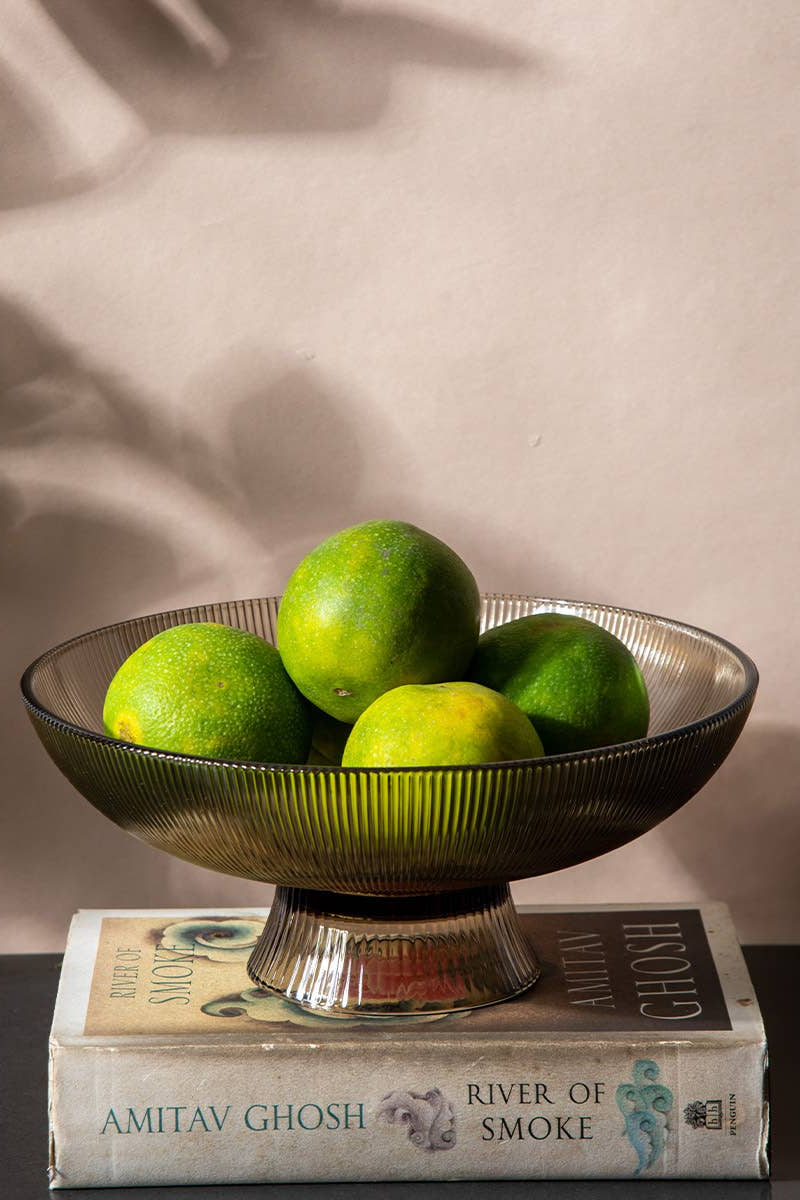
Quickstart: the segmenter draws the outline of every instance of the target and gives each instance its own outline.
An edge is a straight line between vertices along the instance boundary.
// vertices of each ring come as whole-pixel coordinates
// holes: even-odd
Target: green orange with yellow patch
[[[344,750],[342,765],[352,767],[427,767],[499,762],[536,758],[543,754],[542,745],[532,724],[517,706],[498,693],[472,682],[446,682],[437,684],[400,686],[383,694],[356,721]]]
[[[276,640],[287,670],[301,692],[321,710],[340,721],[352,723],[380,694],[405,684],[424,684],[463,677],[476,646],[479,632],[480,598],[475,579],[462,559],[438,538],[414,526],[400,521],[375,520],[345,529],[324,541],[302,560],[288,581],[279,609]]]
[[[149,639],[124,661],[109,685],[102,713],[105,733],[117,739],[169,752],[238,761],[305,763],[310,745],[312,720],[310,708],[287,675],[277,649],[253,633],[214,623],[203,622],[174,626]]]

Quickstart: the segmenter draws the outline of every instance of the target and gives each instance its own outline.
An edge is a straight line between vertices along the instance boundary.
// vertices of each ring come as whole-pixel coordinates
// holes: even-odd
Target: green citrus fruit
[[[591,621],[568,614],[544,613],[524,617],[489,630],[482,635],[470,670],[470,678],[499,691],[516,703],[532,720],[548,755],[612,745],[647,735],[650,706],[644,679],[635,658],[618,638]]]
[[[538,757],[544,753],[541,742],[529,720],[512,702],[498,693],[472,682],[447,682],[427,685],[404,685],[383,693],[356,721],[344,750],[342,765],[352,767],[437,766],[497,762]]]
[[[383,692],[404,684],[434,682],[463,677],[476,646],[479,629],[480,596],[474,578],[458,555],[435,537],[411,525],[399,521],[377,520],[348,528],[327,539],[302,560],[288,582],[278,613],[277,642],[287,670],[301,692],[325,713],[350,724]]]
[[[143,644],[120,666],[107,691],[103,713],[105,731],[112,737],[165,751],[241,761],[304,763],[307,757],[311,736],[311,716],[309,707],[285,671],[278,650],[253,633],[214,623],[192,623],[169,628]]]

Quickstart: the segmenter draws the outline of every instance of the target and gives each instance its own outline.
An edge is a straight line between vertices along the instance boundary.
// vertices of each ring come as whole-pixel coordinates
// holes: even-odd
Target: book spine
[[[688,1042],[561,1040],[522,1046],[490,1039],[465,1045],[381,1041],[378,1033],[374,1044],[229,1045],[55,1044],[51,1056],[51,1188],[74,1187],[242,1183],[585,1178],[758,1178],[767,1175],[764,1044],[707,1039]]]

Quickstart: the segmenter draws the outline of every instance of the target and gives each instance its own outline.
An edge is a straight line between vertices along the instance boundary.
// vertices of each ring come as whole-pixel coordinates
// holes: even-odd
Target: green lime
[[[234,760],[282,763],[304,763],[311,740],[311,716],[309,707],[285,671],[278,650],[253,633],[214,623],[191,623],[168,628],[139,647],[120,667],[107,690],[103,713],[104,728],[112,738],[171,752]]]
[[[480,598],[474,578],[459,555],[435,537],[411,525],[399,521],[378,520],[347,528],[327,539],[302,560],[287,583],[278,614],[277,642],[287,670],[301,692],[321,710],[342,721],[352,723],[381,693],[403,684],[436,682],[463,677],[478,641]]]
[[[536,728],[548,755],[616,744],[646,736],[649,719],[649,701],[642,673],[633,655],[619,639],[592,621],[568,614],[544,613],[524,617],[486,631],[481,637],[469,674],[471,679],[503,693],[524,711]]]
[[[344,750],[342,765],[352,767],[436,766],[498,762],[538,757],[543,754],[542,745],[531,723],[516,705],[498,693],[480,685],[468,682],[446,682],[426,685],[402,685],[383,694],[356,721]]]

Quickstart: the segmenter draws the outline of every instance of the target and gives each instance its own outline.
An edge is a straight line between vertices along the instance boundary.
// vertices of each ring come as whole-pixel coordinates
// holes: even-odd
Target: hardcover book
[[[245,966],[265,921],[264,911],[82,911],[71,922],[50,1041],[50,1179],[52,1188],[140,1185],[391,1180],[714,1177],[757,1178],[767,1175],[766,1041],[757,1002],[727,909],[722,904],[520,908],[544,969],[536,986],[510,1001],[462,1013],[338,1019],[312,1013],[251,984]]]

